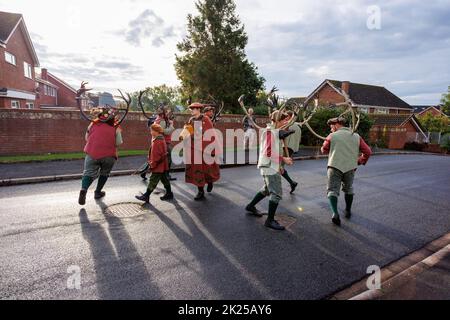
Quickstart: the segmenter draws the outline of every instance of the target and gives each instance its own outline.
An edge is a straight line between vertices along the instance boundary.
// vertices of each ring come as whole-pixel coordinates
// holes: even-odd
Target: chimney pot
[[[48,81],[48,73],[46,68],[42,68],[41,71],[41,79],[44,79],[42,80]]]
[[[348,81],[343,81],[342,84],[341,89],[348,94],[349,94],[349,92],[350,82]]]

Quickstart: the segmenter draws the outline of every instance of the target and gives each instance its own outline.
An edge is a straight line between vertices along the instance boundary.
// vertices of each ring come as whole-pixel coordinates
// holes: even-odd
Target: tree
[[[419,118],[421,125],[425,128],[427,132],[446,132],[448,129],[449,124],[449,120],[446,116],[440,115],[442,116],[435,116],[430,113],[428,113]]]
[[[448,116],[450,116],[450,86],[448,87],[448,91],[447,93],[442,95],[441,104],[442,102],[443,108],[442,106],[442,111]]]
[[[152,87],[148,87],[145,89],[145,93],[142,98],[143,105],[145,110],[153,111],[162,103],[171,106],[179,105],[183,105],[181,92],[179,87],[171,87],[164,84],[163,85]],[[140,110],[138,104],[138,100],[139,92],[135,92],[132,94],[132,98],[131,110]]]
[[[255,97],[259,90],[264,89],[264,78],[258,75],[257,67],[246,58],[245,47],[248,41],[244,28],[235,12],[236,6],[233,0],[200,0],[195,4],[200,15],[194,16],[188,15],[187,37],[177,45],[180,55],[176,55],[176,62],[175,67],[177,75],[182,84],[182,92],[185,98],[192,97],[193,100],[210,100],[211,95],[215,100],[224,102],[229,112],[235,112],[239,111],[238,99],[240,95],[246,94],[246,103],[253,105],[257,102]]]

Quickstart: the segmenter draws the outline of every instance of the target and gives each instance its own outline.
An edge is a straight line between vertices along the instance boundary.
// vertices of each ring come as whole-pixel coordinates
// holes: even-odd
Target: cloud
[[[113,83],[118,79],[125,78],[131,80],[137,80],[142,79],[143,75],[142,67],[129,63],[126,58],[114,57],[107,55],[100,56],[92,55],[85,55],[75,52],[53,52],[45,45],[40,42],[45,40],[42,36],[35,34],[32,35],[34,46],[41,61],[41,67],[47,68],[51,72],[68,82],[76,85],[83,80],[95,81],[97,83]]]
[[[445,90],[450,80],[450,70],[446,61],[450,55],[450,6],[444,1],[425,2],[400,0],[381,3],[381,30],[369,30],[366,23],[368,18],[367,9],[374,1],[337,1],[325,0],[318,2],[303,2],[298,4],[297,11],[283,19],[262,24],[256,22],[252,24],[246,23],[249,40],[247,51],[250,59],[260,67],[260,71],[268,81],[268,87],[275,83],[281,90],[282,94],[289,96],[305,95],[311,92],[324,78],[328,78],[381,85],[385,86],[396,94],[407,97],[424,97],[423,103],[437,103],[440,97],[430,98],[430,94]]]
[[[146,9],[135,19],[130,21],[127,29],[118,32],[124,34],[126,42],[137,47],[141,46],[143,42],[147,40],[155,47],[161,47],[165,43],[165,39],[170,38],[175,36],[174,27],[172,26],[166,27],[163,19],[157,15],[153,10]]]

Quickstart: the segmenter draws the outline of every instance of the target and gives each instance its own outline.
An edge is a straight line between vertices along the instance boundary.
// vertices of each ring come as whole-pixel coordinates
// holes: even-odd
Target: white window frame
[[[26,105],[27,109],[34,109],[34,103],[32,102],[27,102]]]
[[[14,109],[20,109],[20,101],[18,100],[11,100],[11,108]]]
[[[370,114],[370,108],[366,107],[360,107],[359,110],[360,112],[368,114],[369,112]]]
[[[380,108],[376,108],[376,113],[379,114],[389,114],[389,110],[388,109]]]
[[[5,52],[5,61],[10,64],[16,66],[16,59],[15,55],[12,54],[6,51]]]
[[[24,62],[24,76],[29,79],[33,79],[32,65],[26,62]]]

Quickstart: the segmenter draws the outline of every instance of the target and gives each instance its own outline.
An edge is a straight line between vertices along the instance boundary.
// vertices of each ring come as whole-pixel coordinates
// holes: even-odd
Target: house
[[[433,116],[446,116],[446,114],[445,113],[441,111],[441,106],[437,105],[439,106],[413,106],[414,114],[419,118],[424,116],[425,115],[430,114]]]
[[[365,84],[354,83],[347,81],[339,81],[325,79],[307,98],[308,101],[318,99],[320,105],[328,106],[332,106],[339,103],[345,102],[344,94],[345,92],[361,112],[372,114],[404,114],[411,115],[414,109],[407,103],[384,87]]]
[[[22,15],[13,13],[3,12],[0,11],[0,108],[29,108],[31,109],[36,107],[36,87],[35,68],[39,66],[39,61]]]
[[[41,74],[37,74],[35,70],[40,66],[38,58],[23,18],[22,14],[9,13],[0,11],[0,108],[32,109],[49,108],[73,108],[77,107],[76,94],[76,90],[65,82],[49,72],[44,68],[41,69]]]
[[[36,77],[37,87],[37,98],[38,104],[41,109],[77,108],[77,101],[76,97],[77,91],[72,87],[68,84],[59,78],[47,71],[47,69],[43,68],[41,70],[41,74]]]
[[[421,125],[417,118],[414,114],[374,114],[369,117],[374,121],[374,123],[370,131],[370,139],[371,143],[391,149],[403,149],[406,143],[415,142],[428,142],[428,137],[425,133],[425,129]]]

